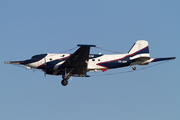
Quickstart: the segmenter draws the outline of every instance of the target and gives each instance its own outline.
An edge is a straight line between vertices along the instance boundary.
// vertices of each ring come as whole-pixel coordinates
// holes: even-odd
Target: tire
[[[66,80],[62,80],[61,83],[64,87],[65,86],[68,84],[68,81]]]

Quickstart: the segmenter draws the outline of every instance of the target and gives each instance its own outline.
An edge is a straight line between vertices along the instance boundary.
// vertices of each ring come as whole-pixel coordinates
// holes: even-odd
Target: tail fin
[[[144,40],[138,40],[132,47],[129,51],[128,53],[130,57],[131,61],[132,60],[139,58],[138,59],[140,58],[146,60],[150,59],[149,49],[148,42]]]
[[[144,40],[138,40],[132,47],[128,53],[128,55],[130,59],[131,60],[133,61],[132,65],[147,65],[151,62],[156,62],[160,61],[169,60],[175,59],[175,57],[159,58],[150,58],[149,49],[148,42]]]

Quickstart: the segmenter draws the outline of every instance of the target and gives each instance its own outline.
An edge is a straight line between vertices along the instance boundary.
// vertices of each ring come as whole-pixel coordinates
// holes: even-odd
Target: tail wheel
[[[132,66],[132,69],[135,70],[136,70],[136,67]]]
[[[64,87],[65,86],[68,84],[68,80],[62,80],[61,83]]]

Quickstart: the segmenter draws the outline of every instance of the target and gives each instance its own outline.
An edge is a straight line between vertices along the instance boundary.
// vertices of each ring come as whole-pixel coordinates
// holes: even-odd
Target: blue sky
[[[25,1],[19,0],[15,1],[7,0],[1,0],[0,3],[0,51],[1,57],[0,62],[1,66],[0,87],[0,120],[30,120],[34,119],[43,120],[70,120],[74,119],[81,120],[97,120],[101,119],[106,120],[112,119],[135,120],[180,120],[180,94],[179,57],[179,51],[180,13],[179,0],[153,0],[149,1],[143,0],[129,0],[125,1],[115,0],[93,0],[89,1],[79,0],[74,1],[54,0],[49,1],[45,0],[37,0]],[[77,44],[94,44],[100,47],[111,50],[126,53],[137,40],[147,40],[149,43],[150,53],[152,57],[164,57],[177,56],[175,60],[143,70],[121,74],[105,76],[85,78],[73,78],[69,82],[68,87],[60,86],[61,76],[51,76],[47,75],[45,79],[43,72],[35,72],[14,66],[4,64],[4,61],[13,60],[22,60],[27,59],[36,54],[45,53],[58,53],[76,47]],[[102,74],[127,71],[131,70],[131,67],[107,71],[106,73],[99,72],[93,74]],[[94,48],[92,48],[91,53],[101,53],[105,54],[109,52]],[[138,68],[143,68],[140,66],[135,66]],[[70,52],[72,54],[75,50]]]

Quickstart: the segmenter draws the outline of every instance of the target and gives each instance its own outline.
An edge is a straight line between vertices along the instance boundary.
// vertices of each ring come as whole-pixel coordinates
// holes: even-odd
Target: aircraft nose
[[[3,63],[8,64],[21,64],[25,61],[6,61]]]
[[[13,64],[22,65],[26,65],[30,64],[34,62],[37,62],[31,59],[27,59],[29,60],[19,61],[6,61],[3,63],[8,64]]]

